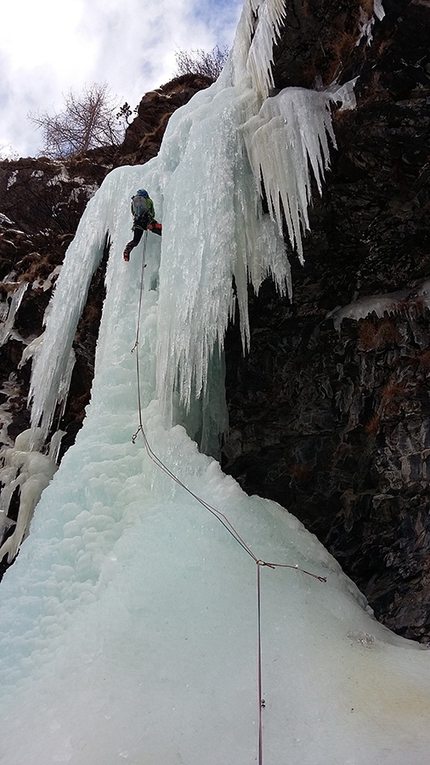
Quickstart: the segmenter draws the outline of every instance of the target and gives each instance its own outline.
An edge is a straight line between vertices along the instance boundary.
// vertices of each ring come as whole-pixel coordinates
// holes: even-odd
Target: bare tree
[[[197,49],[186,52],[179,50],[175,55],[177,66],[176,76],[187,74],[198,74],[206,76],[210,78],[214,81],[217,79],[221,72],[227,59],[229,51],[228,46],[221,49],[216,45],[209,53],[201,49]]]
[[[51,114],[47,112],[36,115],[29,114],[30,120],[42,129],[44,138],[43,154],[52,158],[67,158],[100,146],[109,145],[119,145],[124,135],[124,126],[117,114],[118,106],[108,90],[107,85],[94,84],[77,95],[71,90],[65,98],[65,105],[62,112]]]

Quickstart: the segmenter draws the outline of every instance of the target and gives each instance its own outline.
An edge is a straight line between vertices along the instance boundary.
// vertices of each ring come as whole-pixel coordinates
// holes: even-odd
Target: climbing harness
[[[145,263],[147,236],[147,230],[144,235],[139,301],[135,344],[131,352],[135,351],[137,384],[138,428],[132,437],[132,443],[136,443],[137,437],[141,434],[147,454],[157,467],[165,473],[176,483],[215,517],[248,555],[255,561],[257,570],[257,590],[256,594],[257,604],[257,682],[258,704],[258,765],[263,765],[263,711],[265,707],[265,701],[263,697],[262,680],[262,666],[263,662],[262,647],[261,604],[262,599],[261,576],[261,568],[266,567],[271,569],[282,568],[288,568],[305,574],[322,582],[326,582],[326,577],[319,576],[297,566],[298,565],[267,562],[259,559],[238,532],[226,515],[195,493],[174,474],[154,452],[150,445],[143,425],[141,395],[139,355],[138,351],[140,334],[141,313],[143,296]]]

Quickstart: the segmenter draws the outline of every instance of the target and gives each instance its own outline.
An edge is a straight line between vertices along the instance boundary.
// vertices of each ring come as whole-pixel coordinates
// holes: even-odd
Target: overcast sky
[[[127,101],[133,109],[139,102],[144,93],[169,81],[174,76],[176,67],[175,51],[188,51],[199,48],[209,51],[216,45],[222,47],[231,45],[242,6],[244,0],[66,0],[6,0],[2,8],[0,30],[0,157],[13,152],[21,157],[38,155],[43,137],[27,117],[29,112],[60,111],[64,95],[72,89],[77,92],[87,85],[105,82],[121,104]]]

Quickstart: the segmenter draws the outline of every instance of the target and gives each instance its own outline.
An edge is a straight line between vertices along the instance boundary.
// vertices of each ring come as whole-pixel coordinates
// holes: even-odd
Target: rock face
[[[222,467],[237,478],[246,491],[275,499],[300,518],[319,537],[366,594],[379,619],[400,634],[426,642],[430,637],[430,532],[428,483],[430,470],[430,282],[430,138],[428,128],[430,112],[430,7],[427,0],[289,0],[274,63],[275,90],[291,86],[318,88],[356,78],[357,109],[333,114],[337,144],[322,198],[315,193],[310,232],[304,240],[305,265],[301,268],[292,253],[294,302],[279,298],[270,283],[265,283],[258,296],[251,295],[251,353],[243,359],[237,326],[230,327],[226,348],[228,405],[231,423],[222,447]],[[142,163],[156,154],[169,115],[209,81],[186,76],[145,96],[120,148],[107,147],[65,164],[42,159],[0,163],[0,290],[6,307],[20,279],[31,283],[16,314],[15,333],[0,349],[3,443],[7,443],[29,424],[26,403],[28,364],[16,369],[26,343],[39,332],[56,271],[89,195],[114,165]],[[95,276],[75,344],[78,359],[63,424],[69,446],[81,422],[91,383],[93,356],[103,295],[103,265]],[[26,188],[38,201],[36,221],[31,217]]]
[[[230,429],[223,446],[223,467],[240,481],[245,490],[275,499],[303,521],[319,537],[364,592],[379,619],[402,635],[428,642],[430,635],[429,549],[430,545],[429,486],[430,430],[429,386],[430,282],[430,137],[428,129],[430,113],[430,5],[426,2],[383,2],[386,17],[373,23],[371,45],[365,37],[356,45],[364,18],[358,2],[291,2],[275,61],[275,86],[314,86],[317,71],[322,77],[321,85],[329,84],[335,73],[340,83],[357,76],[357,109],[333,115],[337,143],[322,200],[316,194],[309,233],[304,243],[305,267],[293,266],[294,299],[291,305],[266,284],[258,297],[253,296],[251,353],[242,359],[236,327],[231,330],[228,346],[227,382]],[[371,3],[361,3],[367,14],[373,11]]]
[[[119,165],[132,164],[142,164],[155,156],[158,152],[167,123],[172,113],[178,108],[188,102],[195,93],[209,86],[213,82],[210,78],[203,75],[186,74],[176,78],[167,84],[154,91],[147,93],[142,99],[139,105],[136,118],[127,129],[124,142],[115,158],[115,163]]]

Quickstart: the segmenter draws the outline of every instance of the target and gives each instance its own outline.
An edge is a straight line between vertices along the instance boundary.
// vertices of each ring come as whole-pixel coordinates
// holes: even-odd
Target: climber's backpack
[[[132,197],[132,203],[131,203],[133,215],[135,219],[140,218],[148,211],[149,207],[149,198],[141,195],[136,195]]]

